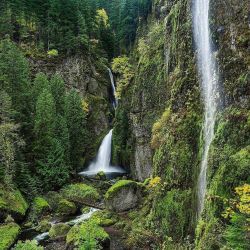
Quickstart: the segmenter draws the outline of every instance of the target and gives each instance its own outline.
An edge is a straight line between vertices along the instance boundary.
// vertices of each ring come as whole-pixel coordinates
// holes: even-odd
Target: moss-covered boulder
[[[100,196],[98,192],[94,187],[87,185],[83,183],[79,183],[77,184],[73,184],[69,185],[62,190],[62,193],[64,197],[68,200],[78,203],[87,203],[91,204],[96,202],[99,200]]]
[[[0,249],[2,250],[6,250],[10,248],[15,242],[19,234],[21,229],[20,228],[18,224],[14,223],[7,223],[9,224],[4,224],[0,225]]]
[[[66,240],[68,246],[76,246],[78,250],[79,249],[100,249],[104,248],[105,249],[109,249],[109,236],[105,231],[99,224],[99,223],[95,218],[91,218],[91,219],[79,225],[76,225],[71,228],[67,235]]]
[[[70,226],[64,223],[59,223],[54,225],[53,225],[49,231],[49,234],[50,238],[55,239],[61,238],[65,237],[70,229]]]
[[[7,215],[9,214],[17,221],[19,221],[23,219],[25,215],[28,208],[28,204],[27,203],[22,195],[19,190],[13,190],[7,189],[0,185],[0,222],[3,222]]]
[[[45,249],[41,246],[38,246],[38,245],[37,241],[33,240],[32,241],[28,240],[27,240],[24,242],[18,241],[18,242],[14,247],[13,249],[16,250],[42,250]]]
[[[33,209],[38,216],[47,214],[50,210],[50,208],[49,204],[46,199],[45,199],[41,197],[36,197],[34,200],[33,205]]]
[[[57,192],[53,191],[51,191],[47,193],[45,197],[50,206],[53,211],[57,211],[59,203],[63,198],[61,194]]]
[[[40,221],[36,229],[36,231],[43,232],[41,233],[49,231],[51,227],[51,223],[46,219],[44,219]]]
[[[96,179],[105,181],[107,179],[105,173],[102,171],[101,171],[97,173],[95,177]]]
[[[107,227],[113,225],[117,222],[117,218],[108,211],[104,210],[102,210],[95,212],[92,216],[92,217],[95,221],[96,219],[96,221],[99,225],[103,227]]]
[[[129,180],[121,180],[117,182],[114,185],[109,188],[105,195],[105,204],[108,209],[111,210],[118,212],[129,210],[137,206],[139,202],[141,194],[141,185],[140,185],[136,182]]]
[[[62,215],[66,215],[75,214],[77,210],[77,209],[76,205],[72,202],[65,199],[61,199],[63,200],[60,200],[58,205],[57,212],[58,214]]]
[[[28,216],[27,221],[33,225],[37,224],[41,219],[48,215],[51,210],[51,208],[48,203],[47,200],[42,197],[35,197],[35,198],[32,203],[30,212]]]

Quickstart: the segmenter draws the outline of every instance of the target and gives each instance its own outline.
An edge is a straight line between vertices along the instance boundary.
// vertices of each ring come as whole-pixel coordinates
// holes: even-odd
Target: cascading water
[[[198,215],[199,217],[203,209],[206,191],[207,183],[206,179],[207,171],[209,149],[214,136],[214,128],[215,124],[217,107],[218,89],[218,76],[216,66],[216,62],[214,57],[212,53],[212,45],[210,36],[209,19],[209,10],[210,0],[193,0],[193,15],[194,37],[196,42],[198,62],[199,72],[201,76],[201,82],[204,102],[205,110],[205,119],[203,127],[204,145],[203,152],[198,181]]]
[[[113,95],[114,99],[112,103],[112,104],[115,110],[116,106],[117,108],[118,102],[116,98],[116,88],[115,86],[113,74],[110,68],[108,68],[109,75],[111,83]]]
[[[110,165],[111,161],[112,140],[112,130],[113,132],[112,128],[107,135],[104,138],[98,151],[97,155],[96,160],[91,163],[86,170],[78,174],[80,174],[90,176],[95,175],[99,172],[103,172],[106,174],[112,174],[116,173],[116,174],[120,173],[121,174],[126,172],[120,167]],[[117,106],[117,101],[115,97],[116,88],[115,87],[113,75],[111,69],[108,68],[111,84],[113,92],[114,102],[112,103],[114,108],[114,110]]]
[[[112,128],[107,135],[104,138],[99,149],[96,160],[92,162],[86,170],[86,171],[81,172],[80,174],[89,176],[97,174],[97,173],[102,171],[105,173],[124,173],[124,171],[123,169],[119,167],[113,166],[110,164],[111,160],[112,137]]]

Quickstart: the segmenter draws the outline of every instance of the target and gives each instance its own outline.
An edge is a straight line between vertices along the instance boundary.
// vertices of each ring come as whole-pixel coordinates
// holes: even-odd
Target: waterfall
[[[113,166],[110,164],[111,160],[112,139],[112,128],[107,135],[104,138],[98,151],[98,153],[95,161],[92,162],[86,170],[86,171],[81,172],[80,174],[87,175],[94,175],[101,171],[103,171],[105,173],[124,173],[124,171],[123,169],[119,167]]]
[[[116,88],[115,86],[113,74],[110,68],[108,68],[109,75],[112,88],[113,98],[114,96],[114,101],[112,101],[112,104],[115,110],[116,106],[117,108],[118,102],[116,98]]]
[[[209,149],[213,139],[214,135],[214,128],[215,124],[217,107],[218,89],[218,76],[216,66],[216,62],[213,54],[212,53],[212,46],[210,30],[209,25],[209,8],[210,0],[193,0],[193,17],[194,35],[197,51],[198,66],[201,79],[202,92],[204,101],[204,114],[205,118],[203,128],[204,143],[203,152],[199,175],[198,180],[198,216],[200,216],[204,206],[207,184],[206,176],[207,174],[208,159]]]

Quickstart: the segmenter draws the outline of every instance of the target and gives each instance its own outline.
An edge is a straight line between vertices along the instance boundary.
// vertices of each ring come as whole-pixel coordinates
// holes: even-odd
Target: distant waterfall
[[[209,25],[209,8],[210,0],[193,0],[193,16],[194,36],[196,44],[198,55],[197,55],[199,71],[201,78],[201,83],[204,102],[205,109],[204,113],[205,119],[203,127],[204,145],[202,158],[198,180],[198,216],[200,216],[204,206],[204,202],[206,193],[207,183],[207,173],[208,159],[209,149],[213,139],[214,135],[214,129],[216,117],[218,92],[218,76],[216,66],[216,62],[214,57],[212,53],[211,37]]]
[[[112,104],[114,108],[116,108],[118,104],[118,102],[116,98],[116,89],[114,79],[113,74],[110,68],[108,68],[108,70],[110,78],[112,88],[112,92],[113,94],[114,100]]]
[[[79,174],[88,175],[94,175],[102,171],[105,173],[124,173],[125,171],[121,168],[116,166],[112,166],[111,163],[111,159],[112,139],[112,128],[107,135],[104,138],[102,142],[98,151],[97,157],[96,157],[95,161],[92,162],[85,171],[84,171]]]

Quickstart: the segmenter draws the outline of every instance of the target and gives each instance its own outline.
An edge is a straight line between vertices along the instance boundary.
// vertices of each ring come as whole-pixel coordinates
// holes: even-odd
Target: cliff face
[[[89,137],[93,139],[89,144],[88,151],[87,149],[86,164],[89,160],[93,159],[97,151],[101,140],[107,132],[109,125],[109,120],[112,116],[111,112],[112,108],[109,101],[111,88],[109,76],[107,68],[101,61],[102,58],[98,59],[91,55],[86,55],[78,55],[66,57],[46,58],[28,58],[31,66],[32,75],[34,75],[38,72],[43,72],[50,76],[51,75],[56,73],[61,75],[65,82],[67,89],[74,89],[78,90],[83,99],[85,104],[85,108],[88,113],[87,119],[88,129],[90,133]]]
[[[196,188],[203,146],[202,132],[203,118],[203,104],[196,61],[196,53],[193,39],[192,20],[192,0],[166,1],[154,1],[153,13],[146,24],[142,25],[138,33],[137,43],[131,57],[134,70],[134,76],[122,96],[119,108],[120,112],[124,111],[129,118],[130,137],[126,140],[128,151],[131,173],[136,179],[143,180],[151,175],[160,176],[165,186],[164,190],[155,200],[151,211],[154,221],[163,235],[167,235],[177,242],[183,242],[190,234],[193,238],[197,223],[196,212],[197,203]],[[249,1],[231,1],[212,0],[210,10],[210,22],[214,47],[214,54],[217,58],[220,76],[221,100],[215,130],[215,137],[209,153],[208,180],[208,185],[205,208],[196,233],[196,249],[219,249],[225,242],[223,235],[227,227],[221,215],[227,206],[220,200],[233,198],[234,188],[248,181],[249,171],[249,133],[250,129],[249,118],[249,70],[250,65],[249,50],[250,27],[249,16]],[[118,126],[116,130],[117,136],[121,131]],[[119,124],[119,119],[117,115],[115,124]]]

